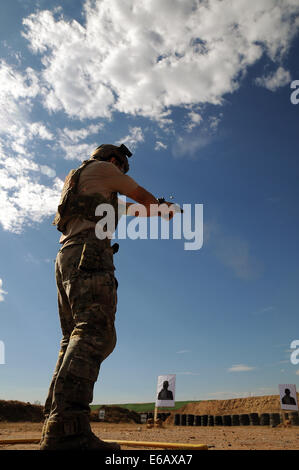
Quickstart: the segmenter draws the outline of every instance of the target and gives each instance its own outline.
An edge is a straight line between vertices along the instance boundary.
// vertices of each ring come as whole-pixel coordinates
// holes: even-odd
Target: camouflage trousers
[[[117,301],[117,282],[114,276],[113,256],[109,241],[87,240],[78,237],[69,245],[63,246],[57,254],[55,269],[58,294],[58,304],[62,334],[61,346],[56,366],[45,405],[45,422],[42,436],[54,437],[74,435],[90,431],[89,417],[90,409],[89,405],[93,399],[93,388],[98,376],[101,363],[115,349],[116,339],[116,334],[114,325]]]

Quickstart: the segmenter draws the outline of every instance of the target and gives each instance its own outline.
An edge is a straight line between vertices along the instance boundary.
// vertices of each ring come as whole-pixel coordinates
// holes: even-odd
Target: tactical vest
[[[115,228],[117,227],[118,219],[118,202],[117,193],[112,193],[109,199],[99,193],[95,193],[88,195],[84,195],[78,194],[78,184],[81,172],[88,165],[98,159],[94,157],[92,159],[86,160],[76,169],[70,171],[65,180],[56,214],[52,224],[57,226],[57,229],[65,235],[67,225],[70,220],[77,217],[83,220],[87,220],[96,223],[104,216],[95,216],[96,207],[100,204],[110,204],[113,206],[115,213]]]

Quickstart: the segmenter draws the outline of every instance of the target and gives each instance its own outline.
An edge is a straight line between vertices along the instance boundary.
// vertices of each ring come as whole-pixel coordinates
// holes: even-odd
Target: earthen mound
[[[135,412],[121,407],[104,405],[100,407],[101,410],[105,409],[105,415],[104,420],[99,420],[99,410],[93,410],[91,413],[91,421],[101,421],[115,423],[140,423],[140,415]]]
[[[35,405],[28,403],[17,401],[10,401],[0,400],[0,421],[19,422],[39,422],[43,421],[43,407],[40,405]]]

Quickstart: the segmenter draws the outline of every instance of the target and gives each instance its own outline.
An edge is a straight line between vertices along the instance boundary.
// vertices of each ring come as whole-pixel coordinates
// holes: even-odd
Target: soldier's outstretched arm
[[[138,203],[144,208],[146,209],[146,217],[153,216],[159,216],[162,214],[158,210],[159,203],[158,199],[144,188],[138,185],[137,188],[133,190],[129,193],[127,193],[127,196],[132,199]],[[127,215],[135,215],[138,210],[138,204],[127,203]],[[169,216],[169,220],[174,216],[174,212],[170,211]],[[170,207],[173,203],[165,201],[164,204]],[[138,215],[142,216],[144,213],[144,209],[139,211]]]

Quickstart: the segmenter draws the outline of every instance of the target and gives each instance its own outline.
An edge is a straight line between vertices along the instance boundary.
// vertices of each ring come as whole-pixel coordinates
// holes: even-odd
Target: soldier
[[[108,204],[113,207],[115,214],[115,227],[118,221],[118,192],[142,204],[146,209],[147,216],[158,214],[151,211],[151,205],[159,203],[156,198],[125,173],[129,170],[128,157],[132,155],[125,145],[118,146],[105,144],[98,147],[92,154],[90,159],[83,162],[80,167],[70,172],[66,178],[57,212],[53,223],[62,233],[60,240],[62,246],[57,255],[55,267],[60,321],[63,335],[58,359],[45,404],[45,419],[40,446],[40,450],[120,450],[118,443],[108,443],[101,440],[92,433],[89,420],[90,409],[89,405],[93,399],[93,390],[102,361],[114,350],[116,342],[116,334],[114,325],[117,301],[117,281],[114,275],[113,253],[117,250],[116,244],[111,246],[111,233],[99,238],[95,230],[96,225],[103,217],[95,216],[95,209],[100,204]],[[125,212],[129,215],[131,203],[126,203]],[[170,211],[169,220],[175,214]],[[169,206],[173,203],[165,202]]]

